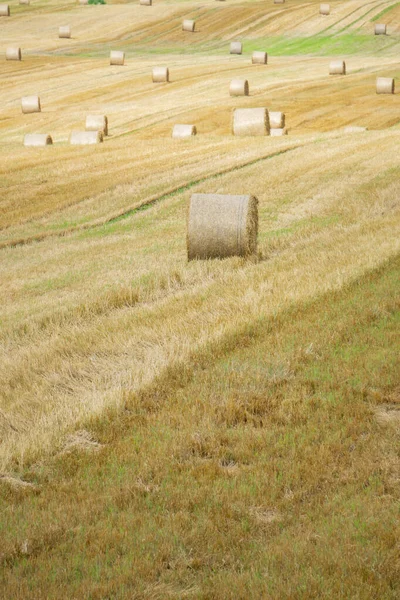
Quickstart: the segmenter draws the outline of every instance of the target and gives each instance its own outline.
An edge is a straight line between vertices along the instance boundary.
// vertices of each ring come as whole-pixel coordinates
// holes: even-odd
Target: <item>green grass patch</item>
[[[400,2],[396,2],[396,3],[384,9],[374,17],[370,20],[373,22],[375,22],[381,19],[381,17],[388,13],[400,5]]]

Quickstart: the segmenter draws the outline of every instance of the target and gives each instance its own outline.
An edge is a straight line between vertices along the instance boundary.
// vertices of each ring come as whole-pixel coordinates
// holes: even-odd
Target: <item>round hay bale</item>
[[[344,61],[340,60],[335,60],[330,62],[329,69],[329,74],[332,75],[346,75],[346,64]]]
[[[269,135],[270,131],[269,118],[268,110],[265,108],[242,108],[233,110],[233,123],[232,125],[233,135],[238,136],[264,136]]]
[[[393,78],[378,77],[376,81],[376,93],[379,94],[394,94],[395,90],[395,82]]]
[[[147,6],[152,6],[152,0],[140,0],[140,5]]]
[[[268,57],[267,52],[259,51],[254,51],[252,54],[252,64],[267,64],[268,60]]]
[[[242,53],[242,43],[237,41],[235,41],[230,43],[230,54],[236,54],[241,55]]]
[[[81,5],[88,5],[89,1],[88,3],[88,0],[78,0],[78,3]]]
[[[182,24],[182,30],[185,31],[190,32],[194,32],[195,30],[195,22],[196,21],[192,20],[185,19]]]
[[[71,38],[71,30],[70,26],[60,26],[59,29],[58,37],[61,38]]]
[[[21,48],[17,47],[8,47],[6,50],[6,60],[12,60],[21,61],[22,57],[21,50]]]
[[[247,257],[255,254],[257,250],[258,220],[258,201],[256,197],[249,195],[194,194],[190,198],[187,237],[187,246],[188,260],[199,259],[225,258],[233,256]]]
[[[386,35],[387,31],[387,27],[386,24],[375,24],[374,29],[375,36],[376,35]]]
[[[37,96],[25,96],[27,97],[23,97],[21,103],[22,111],[24,114],[28,114],[32,113],[41,112],[41,105],[40,98]]]
[[[51,135],[47,134],[26,134],[24,137],[24,146],[29,147],[36,146],[34,147],[52,145],[53,141]]]
[[[273,129],[279,129],[284,127],[285,125],[285,115],[283,112],[273,111],[269,111],[269,118],[270,128]],[[272,131],[271,134],[272,136]]]
[[[103,142],[103,133],[100,131],[73,131],[70,136],[70,145],[86,145],[97,144]]]
[[[107,116],[103,115],[88,115],[86,118],[85,127],[86,131],[101,131],[105,137],[108,135],[108,120]]]
[[[152,80],[154,83],[169,82],[169,69],[166,67],[154,67],[152,70]]]
[[[330,5],[325,3],[321,4],[320,5],[320,9],[319,11],[320,15],[326,16],[330,14]]]
[[[10,9],[8,4],[0,4],[0,16],[10,16]]]
[[[197,134],[197,130],[195,125],[180,124],[176,124],[173,128],[172,134],[172,138],[185,138],[194,136]]]
[[[30,0],[19,0],[19,5],[30,5]]]
[[[110,54],[110,65],[124,66],[125,56],[125,52],[121,51],[111,51]]]
[[[270,135],[274,137],[275,136],[280,136],[287,135],[287,129],[283,127],[284,128],[275,128],[270,130]]]
[[[230,96],[248,96],[249,94],[249,87],[248,80],[240,79],[235,79],[231,81],[229,90]]]
[[[345,126],[343,130],[344,133],[357,133],[364,132],[368,130],[367,127],[359,126]]]
[[[274,0],[274,4],[284,4],[285,2],[285,0]]]

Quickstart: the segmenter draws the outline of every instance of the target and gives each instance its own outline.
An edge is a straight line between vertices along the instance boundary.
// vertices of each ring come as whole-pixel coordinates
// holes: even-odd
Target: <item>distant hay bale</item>
[[[172,134],[172,138],[185,138],[194,136],[197,134],[197,130],[195,125],[180,124],[176,124],[173,128]]]
[[[154,67],[152,70],[152,81],[155,83],[165,82],[169,82],[169,69],[166,67]]]
[[[0,16],[10,16],[10,9],[8,4],[0,4]]]
[[[393,78],[378,77],[376,81],[376,93],[379,94],[394,94],[395,90],[395,83]]]
[[[70,26],[60,26],[59,28],[59,32],[58,37],[61,38],[71,38],[71,30]]]
[[[17,47],[8,47],[6,50],[6,60],[12,60],[21,61],[22,57],[21,50],[21,48]]]
[[[274,4],[284,4],[285,2],[285,0],[274,0]]]
[[[230,43],[230,54],[236,54],[241,55],[242,53],[242,43],[237,41],[235,41]]]
[[[111,51],[110,54],[110,65],[124,66],[125,56],[125,52],[121,51]]]
[[[30,4],[30,0],[19,0],[19,5],[28,5]]]
[[[285,125],[285,113],[277,111],[269,111],[269,118],[270,128],[273,129],[279,129],[284,127]]]
[[[257,250],[258,218],[258,200],[254,196],[248,195],[192,194],[190,201],[187,237],[187,246],[188,260],[201,259],[224,258],[234,256],[248,257],[255,254]]]
[[[24,138],[24,146],[29,147],[33,146],[38,147],[52,145],[53,141],[51,135],[47,134],[26,134]]]
[[[337,75],[335,74],[342,75],[346,75],[346,64],[344,61],[340,60],[335,60],[330,62],[329,69],[329,74],[332,75]]]
[[[268,57],[267,52],[259,51],[254,51],[252,55],[252,64],[267,64],[268,60]]]
[[[359,126],[345,126],[343,130],[344,133],[355,133],[364,132],[368,130],[367,127]]]
[[[103,133],[100,131],[73,131],[70,136],[70,145],[86,145],[97,144],[103,142]]]
[[[108,120],[107,116],[103,115],[88,115],[86,118],[85,127],[86,131],[101,131],[105,137],[108,135]]]
[[[230,96],[248,96],[249,94],[249,87],[248,80],[242,79],[235,79],[231,81],[229,90]]]
[[[268,109],[264,108],[242,108],[233,110],[233,123],[232,125],[233,135],[238,136],[264,136],[269,135],[270,130]]]
[[[195,22],[196,21],[192,20],[185,19],[182,24],[182,30],[185,31],[190,32],[194,32],[195,30]]]
[[[147,6],[152,6],[152,0],[140,0],[140,5]]]
[[[319,11],[320,15],[326,16],[330,14],[330,5],[325,3],[321,4],[320,5],[320,9]]]
[[[89,1],[88,3],[88,0],[79,0],[79,4],[82,5],[88,5]]]
[[[41,112],[41,105],[40,98],[37,96],[27,96],[22,98],[21,104],[23,113],[26,114]]]
[[[375,23],[374,30],[375,35],[386,35],[387,33],[387,28],[386,24],[376,24]]]
[[[287,130],[284,126],[283,128],[276,128],[270,129],[270,135],[274,137],[275,136],[280,136],[287,135]]]

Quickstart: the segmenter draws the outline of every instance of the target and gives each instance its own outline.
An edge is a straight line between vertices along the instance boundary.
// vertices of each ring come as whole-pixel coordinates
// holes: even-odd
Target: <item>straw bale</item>
[[[169,82],[169,69],[166,67],[154,67],[152,70],[152,80],[154,83],[163,82]]]
[[[82,5],[88,5],[88,0],[79,0],[79,4]]]
[[[197,134],[197,130],[195,125],[181,124],[176,124],[173,128],[172,137],[175,138],[183,138],[195,136]]]
[[[234,41],[230,43],[230,54],[242,54],[242,43],[237,41]]]
[[[103,115],[88,115],[86,118],[85,127],[86,131],[101,131],[105,137],[108,135],[108,120],[107,116]]]
[[[41,112],[41,107],[40,98],[37,96],[27,96],[22,98],[21,104],[22,108],[22,112],[25,114],[40,112]]]
[[[195,30],[195,21],[193,20],[185,19],[182,24],[182,29],[183,31],[194,32]]]
[[[70,136],[70,144],[75,145],[86,145],[95,144],[103,142],[103,133],[100,131],[73,131]]]
[[[268,57],[267,52],[259,51],[254,51],[252,55],[252,64],[267,64],[268,60]]]
[[[248,80],[242,79],[235,79],[231,81],[229,90],[230,96],[248,96],[249,94],[249,87]]]
[[[319,9],[320,14],[325,16],[330,14],[330,5],[325,3],[321,4],[320,5],[320,11]]]
[[[285,2],[285,0],[274,0],[274,4],[284,4]]]
[[[353,133],[364,132],[368,130],[367,127],[359,126],[345,126],[343,130],[344,133]]]
[[[265,108],[241,108],[233,110],[233,135],[238,136],[264,136],[269,135],[270,131],[269,118],[268,110]]]
[[[17,47],[8,47],[6,50],[6,60],[14,60],[21,61],[22,57],[21,50],[21,48]]]
[[[395,90],[395,83],[393,78],[378,77],[376,81],[376,93],[379,94],[394,94]]]
[[[125,52],[121,51],[111,51],[110,54],[110,65],[124,66],[125,56]]]
[[[53,141],[51,135],[47,134],[26,134],[24,137],[24,146],[28,147],[33,146],[37,147],[38,146],[43,146],[52,145]]]
[[[256,197],[249,195],[194,194],[190,198],[187,238],[187,251],[189,260],[198,259],[224,258],[232,256],[247,256],[254,255],[257,250],[258,218],[258,201]]]
[[[285,125],[285,113],[276,111],[269,111],[269,120],[271,130],[272,128],[276,129],[283,128]]]
[[[270,135],[274,137],[279,136],[287,135],[287,130],[284,126],[283,128],[274,128],[270,130]]]
[[[332,75],[346,75],[346,64],[344,61],[340,60],[335,60],[330,62],[329,69],[329,74]]]
[[[375,23],[374,30],[375,35],[386,35],[387,33],[387,28],[386,24],[376,24]]]
[[[28,5],[30,4],[30,0],[19,0],[19,5]]]
[[[140,0],[140,5],[147,6],[152,6],[152,0]]]
[[[58,33],[59,38],[71,38],[71,30],[70,26],[60,26],[59,29],[59,35]]]
[[[0,16],[10,16],[10,9],[8,4],[0,4]]]

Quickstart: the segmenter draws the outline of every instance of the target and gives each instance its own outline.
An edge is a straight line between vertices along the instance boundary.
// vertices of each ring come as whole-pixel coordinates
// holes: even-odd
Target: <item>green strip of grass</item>
[[[381,17],[388,13],[398,6],[400,5],[400,2],[396,2],[396,3],[388,7],[381,11],[381,12],[371,19],[372,22],[378,21]]]

